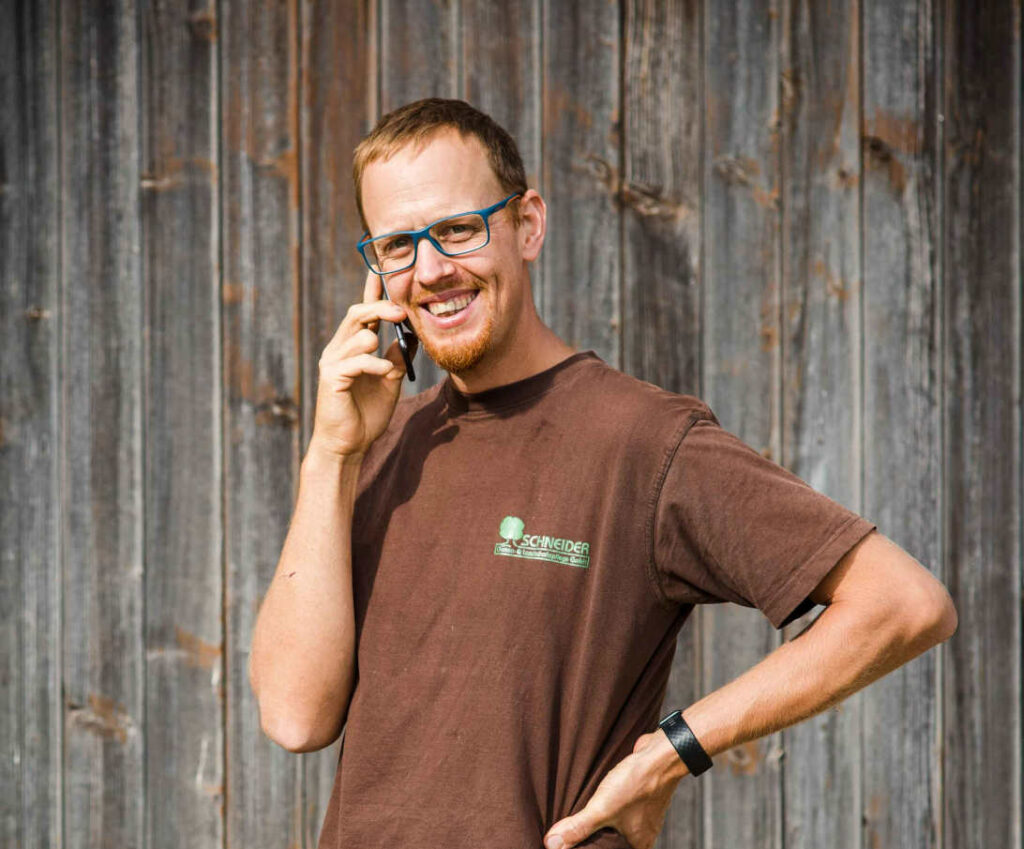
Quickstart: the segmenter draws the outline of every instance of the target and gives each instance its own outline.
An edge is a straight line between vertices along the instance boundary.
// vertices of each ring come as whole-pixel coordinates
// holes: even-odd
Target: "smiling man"
[[[253,634],[249,672],[266,734],[292,752],[315,751],[345,733],[333,791],[319,842],[322,849],[417,847],[590,847],[650,849],[680,780],[699,780],[715,754],[815,715],[948,637],[956,628],[956,612],[943,585],[867,520],[825,496],[726,431],[705,403],[623,375],[590,351],[576,352],[542,322],[534,307],[529,272],[544,243],[547,210],[538,192],[528,188],[516,144],[493,120],[462,101],[431,99],[407,105],[383,117],[355,154],[356,199],[367,233],[358,246],[369,269],[362,302],[351,307],[321,357],[314,433],[303,462],[295,514]],[[777,629],[821,603],[825,608],[812,625],[728,685],[658,719],[679,631],[697,603],[756,606]],[[406,370],[397,342],[377,356],[381,322],[407,322],[430,357],[449,373],[443,384],[399,401]]]

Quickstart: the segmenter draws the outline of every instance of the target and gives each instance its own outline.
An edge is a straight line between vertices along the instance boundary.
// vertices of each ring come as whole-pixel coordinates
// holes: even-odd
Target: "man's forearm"
[[[806,631],[781,646],[743,674],[683,710],[684,719],[710,756],[798,723],[834,705],[950,636],[948,618],[938,615],[913,621],[898,615],[865,614],[863,607],[836,602],[828,606]],[[665,758],[666,767],[680,778],[687,772],[669,745]]]
[[[354,677],[355,628],[351,570],[351,526],[359,462],[343,462],[339,456],[319,452],[312,445],[302,464],[297,503],[275,574],[262,604],[253,633],[249,667],[250,681],[258,699],[263,730],[279,744],[293,751],[308,751],[328,745],[340,733],[351,695]]]

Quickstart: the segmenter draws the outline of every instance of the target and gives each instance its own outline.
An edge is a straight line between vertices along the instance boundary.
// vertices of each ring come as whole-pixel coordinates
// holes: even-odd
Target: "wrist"
[[[310,442],[305,456],[302,461],[302,470],[312,470],[357,472],[362,462],[364,455],[360,453],[344,453],[334,450],[318,440],[314,437]]]

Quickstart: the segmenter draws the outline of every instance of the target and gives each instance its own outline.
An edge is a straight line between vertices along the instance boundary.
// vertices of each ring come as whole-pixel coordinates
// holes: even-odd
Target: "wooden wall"
[[[317,357],[364,281],[349,174],[351,150],[380,113],[422,95],[463,96],[488,111],[518,137],[530,179],[549,203],[551,230],[534,279],[541,313],[567,341],[634,375],[708,400],[725,427],[834,498],[867,516],[948,584],[961,616],[956,637],[819,717],[720,756],[715,771],[679,785],[659,848],[999,849],[1022,845],[1021,6],[1008,0],[521,0],[366,0],[355,2],[211,0],[8,0],[0,4],[0,614],[2,847],[315,847],[338,751],[292,756],[262,737],[245,672],[250,631],[284,538],[312,420]],[[681,636],[666,711],[730,680],[810,620],[776,633],[757,611],[717,605],[702,609]],[[440,375],[423,361],[424,387]]]

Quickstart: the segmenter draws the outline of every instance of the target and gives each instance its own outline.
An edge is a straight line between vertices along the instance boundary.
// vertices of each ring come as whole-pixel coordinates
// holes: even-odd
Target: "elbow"
[[[306,753],[320,750],[334,742],[340,735],[341,729],[326,728],[284,717],[273,717],[261,710],[261,727],[265,735],[279,746],[292,753]]]
[[[915,604],[917,611],[917,627],[915,637],[931,646],[944,642],[953,636],[958,626],[958,615],[953,600],[943,584],[936,582],[925,592]]]
[[[323,749],[339,738],[344,724],[344,719],[304,717],[297,714],[271,709],[261,703],[259,711],[261,729],[268,738],[286,750],[293,753],[306,753]]]

